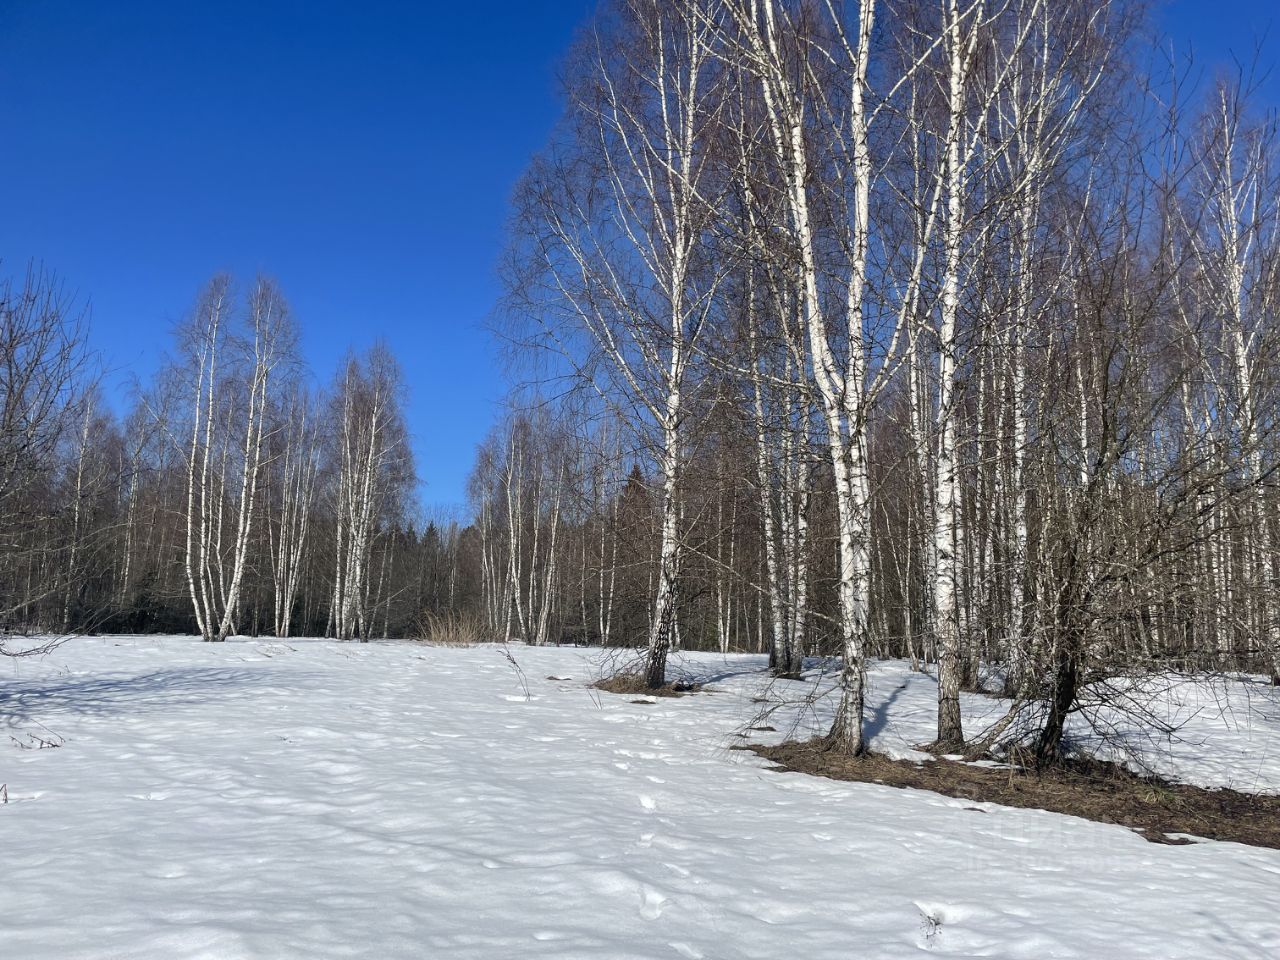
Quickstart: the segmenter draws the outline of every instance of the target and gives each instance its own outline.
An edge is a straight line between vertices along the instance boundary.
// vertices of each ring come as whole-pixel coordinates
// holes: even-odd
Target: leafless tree
[[[51,485],[63,444],[84,421],[95,374],[84,338],[84,313],[54,275],[36,265],[30,265],[20,281],[10,277],[0,281],[0,653],[16,652],[4,645],[3,636],[29,625],[35,604],[45,597],[61,595],[69,583],[68,577],[33,576],[49,545],[41,531],[48,531],[62,508],[42,496]],[[77,528],[75,540],[82,542],[83,531]]]
[[[331,440],[334,471],[333,502],[334,517],[334,577],[328,631],[340,639],[369,639],[371,629],[370,560],[379,529],[389,512],[400,508],[403,495],[412,483],[413,472],[402,408],[403,377],[392,355],[384,345],[375,345],[365,357],[351,356],[346,362],[333,389],[332,418],[336,430]]]

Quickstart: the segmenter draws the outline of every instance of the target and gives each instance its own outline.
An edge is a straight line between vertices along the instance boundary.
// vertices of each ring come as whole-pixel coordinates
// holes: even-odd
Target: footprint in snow
[[[643,919],[652,921],[658,919],[665,908],[671,901],[656,890],[646,885],[642,887],[640,914]]]

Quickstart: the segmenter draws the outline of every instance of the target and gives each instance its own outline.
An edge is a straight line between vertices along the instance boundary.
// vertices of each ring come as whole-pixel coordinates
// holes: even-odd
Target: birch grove
[[[842,665],[840,706],[827,745],[846,754],[861,753],[864,666],[869,655],[902,654],[938,675],[938,749],[980,749],[1032,727],[1045,763],[1058,756],[1065,715],[1089,709],[1081,690],[1119,664],[1173,657],[1252,657],[1270,670],[1276,645],[1272,387],[1268,368],[1276,261],[1270,127],[1232,94],[1209,100],[1205,120],[1160,118],[1123,74],[1140,57],[1138,5],[961,0],[836,5],[727,0],[716,4],[620,5],[601,15],[570,76],[564,134],[533,167],[520,207],[511,270],[519,343],[554,358],[538,373],[593,392],[642,441],[662,411],[643,401],[630,358],[667,355],[619,337],[648,305],[630,250],[665,250],[662,220],[632,220],[606,244],[588,210],[565,199],[607,197],[608,211],[653,203],[645,182],[607,176],[643,151],[611,159],[609,135],[593,126],[637,74],[631,59],[598,55],[675,18],[697,27],[688,76],[712,63],[718,99],[695,132],[700,192],[723,191],[698,252],[711,285],[694,335],[683,340],[679,404],[701,429],[673,472],[659,443],[637,468],[651,494],[653,560],[635,543],[631,553],[666,592],[663,558],[678,544],[673,633],[725,649],[744,610],[755,624],[737,633],[738,645],[767,651],[781,675],[799,676],[805,653],[834,653]],[[982,731],[962,729],[959,692],[992,682],[1014,697],[1009,715]],[[1194,612],[1199,594],[1233,615],[1240,642],[1201,644],[1208,625]],[[582,171],[605,170],[600,190],[559,194],[552,185]],[[1184,564],[1207,570],[1189,595]]]
[[[377,600],[369,594],[375,530],[386,511],[398,509],[397,497],[405,487],[411,470],[400,403],[401,377],[394,359],[384,347],[376,346],[364,357],[350,357],[344,365],[332,402],[336,431],[330,442],[334,445],[337,473],[332,493],[335,519],[333,549],[334,565],[333,588],[327,634],[344,639],[368,639],[373,628],[372,615]]]
[[[263,471],[269,409],[277,379],[292,350],[292,330],[287,307],[272,281],[258,279],[249,294],[242,332],[237,324],[230,281],[226,276],[213,280],[201,300],[185,337],[188,354],[186,373],[194,378],[189,410],[190,438],[186,463],[186,575],[198,630],[206,641],[222,642],[235,630]]]
[[[565,113],[515,192],[499,325],[512,379],[498,422],[476,452],[465,511],[429,514],[419,507],[409,430],[405,383],[389,346],[349,355],[325,390],[307,381],[282,293],[265,279],[240,294],[230,278],[215,279],[178,335],[175,360],[136,392],[123,416],[99,401],[74,309],[40,270],[0,286],[0,533],[0,614],[9,628],[195,631],[212,641],[240,632],[321,633],[349,640],[439,633],[528,644],[574,642],[634,651],[621,667],[655,690],[680,680],[680,648],[758,652],[780,682],[834,683],[832,723],[821,746],[848,757],[865,753],[864,690],[870,661],[902,656],[937,684],[936,750],[976,755],[1019,747],[1045,766],[1064,759],[1070,720],[1098,721],[1109,680],[1164,670],[1263,672],[1280,684],[1280,328],[1280,172],[1276,123],[1242,71],[1188,87],[1184,70],[1151,54],[1143,5],[1129,0],[611,0],[592,18],[563,69]],[[1003,715],[966,729],[959,710],[965,690],[1004,694]]]

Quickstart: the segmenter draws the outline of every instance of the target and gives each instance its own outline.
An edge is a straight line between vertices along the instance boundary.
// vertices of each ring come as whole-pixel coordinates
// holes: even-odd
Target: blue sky
[[[227,269],[246,282],[259,270],[278,277],[300,320],[306,357],[319,379],[327,380],[344,350],[385,338],[403,364],[410,389],[409,415],[426,504],[461,504],[474,450],[490,423],[504,386],[486,322],[498,293],[495,271],[511,188],[559,115],[557,64],[594,5],[590,0],[492,0],[488,3],[295,0],[174,2],[170,0],[0,0],[0,258],[8,274],[39,258],[92,304],[93,343],[109,364],[114,385],[153,372],[168,345],[168,334],[212,273]],[[1251,57],[1255,32],[1271,25],[1263,62],[1279,63],[1280,19],[1266,0],[1168,0],[1158,17],[1181,49],[1194,44],[1207,70],[1234,51]],[[1274,72],[1266,87],[1275,102],[1280,80]]]

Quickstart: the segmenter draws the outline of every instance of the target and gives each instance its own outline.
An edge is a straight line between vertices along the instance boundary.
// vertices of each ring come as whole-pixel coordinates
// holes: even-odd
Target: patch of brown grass
[[[491,641],[484,626],[478,618],[463,613],[452,612],[443,614],[427,614],[422,620],[419,630],[419,640],[429,645],[455,647],[472,646]]]
[[[873,754],[854,759],[826,749],[824,740],[736,747],[751,751],[777,764],[774,770],[799,772],[846,781],[881,783],[893,787],[922,789],[961,799],[1056,812],[1129,827],[1154,843],[1191,843],[1171,835],[1183,834],[1280,849],[1280,796],[1254,795],[1227,789],[1207,789],[1136,774],[1119,765],[1091,759],[1073,760],[1040,773],[1026,768],[981,766],[943,759],[919,763]]]
[[[683,681],[671,681],[658,688],[649,687],[643,675],[635,672],[624,671],[605,677],[593,684],[595,688],[611,693],[630,696],[643,695],[663,697],[679,697],[689,693],[699,692],[703,689],[702,685]]]

